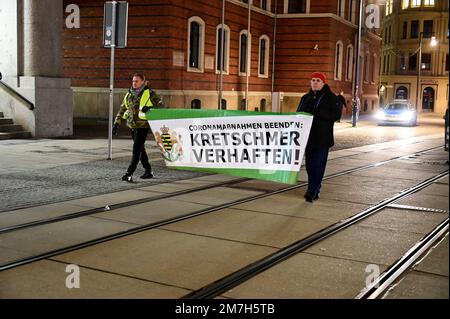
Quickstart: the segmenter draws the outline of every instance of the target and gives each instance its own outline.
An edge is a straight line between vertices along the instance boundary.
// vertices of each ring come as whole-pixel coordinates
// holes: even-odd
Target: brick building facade
[[[250,47],[248,86],[248,110],[294,112],[301,97],[309,88],[309,74],[314,71],[321,71],[325,73],[334,92],[344,91],[346,98],[350,103],[353,88],[357,25],[358,0],[276,0],[253,0],[250,14],[250,37],[247,36],[249,11],[247,1],[225,0],[225,7],[223,88],[222,105],[228,109],[245,109],[247,81],[245,51],[245,43]],[[218,108],[220,85],[220,49],[222,0],[129,0],[128,48],[116,50],[115,83],[117,89],[116,108],[125,90],[130,84],[130,76],[136,72],[144,73],[154,89],[161,93],[167,106],[177,108]],[[110,50],[102,47],[103,6],[105,1],[67,0],[64,5],[75,3],[80,7],[81,25],[80,29],[64,29],[64,76],[71,77],[75,98],[75,118],[106,118],[108,105]],[[379,65],[381,38],[374,32],[364,32],[361,47],[361,97],[362,112],[369,112],[378,106]],[[280,100],[272,105],[272,96]]]

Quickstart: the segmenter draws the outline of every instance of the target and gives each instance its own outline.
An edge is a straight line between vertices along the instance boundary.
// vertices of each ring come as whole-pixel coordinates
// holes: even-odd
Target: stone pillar
[[[23,48],[24,76],[62,77],[63,73],[63,9],[62,0],[23,0]]]
[[[73,94],[70,84],[70,79],[63,78],[63,0],[0,0],[0,2],[15,3],[17,33],[16,37],[17,41],[16,55],[17,61],[17,74],[5,74],[9,77],[16,76],[17,82],[17,90],[24,96],[34,103],[35,109],[30,112],[25,105],[16,99],[10,97],[9,109],[5,110],[8,115],[13,117],[17,124],[21,124],[36,137],[51,137],[68,136],[73,134]],[[2,32],[0,38],[11,38]],[[3,62],[3,58],[0,54],[0,67]],[[9,81],[14,87],[15,81]]]

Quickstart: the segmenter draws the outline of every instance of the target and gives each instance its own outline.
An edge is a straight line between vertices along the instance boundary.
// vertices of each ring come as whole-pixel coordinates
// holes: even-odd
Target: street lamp
[[[422,43],[423,35],[424,33],[429,34],[428,32],[420,32],[419,39],[419,50],[418,54],[419,56],[417,76],[416,93],[416,101],[415,105],[416,113],[418,112],[419,94],[420,88],[420,80],[422,65]],[[433,48],[435,46],[439,43],[438,42],[435,36],[433,34],[435,33],[431,33],[432,35],[431,39],[430,44]]]

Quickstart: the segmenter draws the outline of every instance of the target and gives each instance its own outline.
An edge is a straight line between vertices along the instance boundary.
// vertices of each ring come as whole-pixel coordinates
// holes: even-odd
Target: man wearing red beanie
[[[305,163],[308,176],[308,188],[304,196],[307,202],[311,202],[319,198],[320,189],[326,166],[329,150],[334,144],[334,135],[333,137],[334,122],[340,119],[341,113],[339,106],[337,104],[337,98],[326,83],[326,78],[325,74],[318,72],[311,73],[311,90],[301,98],[297,111],[311,113],[314,117],[308,141],[305,152]]]

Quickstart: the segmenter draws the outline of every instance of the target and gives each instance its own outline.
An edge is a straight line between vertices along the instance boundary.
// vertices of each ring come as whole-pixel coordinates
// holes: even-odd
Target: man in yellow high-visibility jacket
[[[122,180],[130,182],[132,181],[132,176],[136,169],[139,161],[140,160],[146,172],[140,177],[143,179],[148,179],[153,178],[153,172],[144,146],[146,138],[149,132],[150,128],[147,120],[141,119],[139,115],[143,117],[143,113],[147,112],[153,106],[152,99],[154,92],[145,84],[145,77],[141,74],[133,74],[132,87],[129,89],[124,98],[119,111],[116,116],[113,128],[113,134],[117,136],[117,130],[121,123],[122,119],[126,119],[127,125],[131,130],[133,141],[134,141],[131,162],[126,173],[122,178]]]

